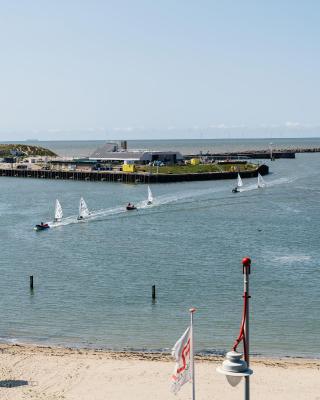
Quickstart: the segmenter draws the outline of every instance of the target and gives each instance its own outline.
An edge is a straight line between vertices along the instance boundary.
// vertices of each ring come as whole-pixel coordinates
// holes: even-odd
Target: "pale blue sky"
[[[0,72],[0,140],[33,138],[46,139],[143,138],[182,137],[283,136],[319,136],[320,70],[320,1],[279,1],[152,0],[130,0],[99,1],[64,0],[46,1],[0,0]]]

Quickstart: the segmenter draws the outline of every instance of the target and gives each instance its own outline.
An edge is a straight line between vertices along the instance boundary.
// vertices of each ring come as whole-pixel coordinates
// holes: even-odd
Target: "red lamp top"
[[[251,264],[251,259],[248,257],[246,257],[242,259],[242,263],[244,267],[249,267]]]

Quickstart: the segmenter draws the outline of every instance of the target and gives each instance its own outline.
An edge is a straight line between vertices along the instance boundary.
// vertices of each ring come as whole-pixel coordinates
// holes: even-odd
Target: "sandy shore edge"
[[[174,361],[171,355],[166,353],[149,353],[129,351],[112,351],[82,348],[74,348],[28,344],[10,344],[0,344],[0,398],[6,400],[132,400],[176,400],[191,400],[191,385],[187,383],[175,397],[170,390],[170,379],[174,366]],[[288,400],[297,399],[320,400],[320,360],[299,358],[267,358],[254,356],[250,365],[254,372],[250,381],[252,397],[261,400]],[[234,388],[228,385],[225,377],[215,370],[224,357],[212,355],[201,355],[196,357],[197,400],[219,399],[230,400],[238,400],[243,395],[243,382]]]
[[[81,356],[92,358],[97,357],[112,360],[128,360],[151,361],[173,362],[173,357],[169,353],[129,351],[114,351],[99,349],[81,348],[77,348],[57,346],[48,346],[25,344],[0,344],[0,354],[25,355],[37,354],[60,357],[71,355]],[[320,359],[311,359],[300,357],[273,357],[251,356],[250,361],[252,365],[271,366],[284,368],[288,368],[292,367],[297,368],[309,368],[320,369]],[[207,362],[220,363],[224,360],[224,356],[212,355],[195,355],[196,362]]]

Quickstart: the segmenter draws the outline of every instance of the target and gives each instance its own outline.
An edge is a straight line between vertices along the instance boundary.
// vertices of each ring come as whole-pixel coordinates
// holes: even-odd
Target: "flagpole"
[[[195,308],[191,308],[189,309],[190,315],[190,327],[191,339],[190,354],[191,368],[192,388],[192,400],[195,400],[195,378],[194,359],[194,344],[193,325],[193,315],[196,310]]]

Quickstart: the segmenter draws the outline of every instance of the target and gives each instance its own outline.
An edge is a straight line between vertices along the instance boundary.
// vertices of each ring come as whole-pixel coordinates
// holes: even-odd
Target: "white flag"
[[[171,378],[172,382],[171,387],[171,391],[176,394],[184,384],[192,380],[191,367],[190,357],[191,343],[191,331],[189,326],[184,333],[174,346],[172,350],[172,355],[175,357],[176,361],[174,372]]]

